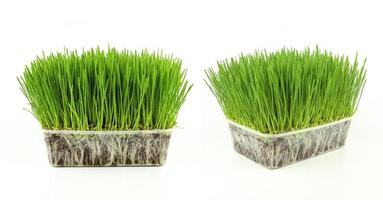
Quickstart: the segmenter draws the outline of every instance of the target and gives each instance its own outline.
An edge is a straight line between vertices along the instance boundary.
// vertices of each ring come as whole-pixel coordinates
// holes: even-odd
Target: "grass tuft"
[[[331,122],[352,116],[356,110],[366,79],[365,59],[362,65],[358,63],[357,54],[354,62],[350,62],[348,57],[335,55],[327,51],[321,51],[318,47],[314,50],[306,49],[302,51],[284,48],[272,53],[264,51],[258,51],[250,55],[242,55],[238,58],[233,58],[218,62],[218,71],[216,72],[211,68],[205,71],[208,78],[206,82],[215,96],[228,119],[263,133],[274,134],[306,128]]]
[[[79,53],[65,49],[64,52],[37,57],[25,70],[24,75],[18,78],[22,91],[29,102],[33,113],[44,129],[57,130],[136,130],[165,129],[175,127],[177,114],[192,86],[185,80],[186,70],[181,70],[181,60],[170,55],[166,55],[160,52],[117,50],[111,47],[106,51],[96,48]]]

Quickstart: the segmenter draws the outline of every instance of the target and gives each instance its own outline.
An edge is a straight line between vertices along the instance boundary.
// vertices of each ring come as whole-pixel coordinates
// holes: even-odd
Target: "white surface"
[[[383,133],[382,123],[383,99],[382,27],[383,11],[379,1],[323,0],[314,2],[306,1],[222,1],[195,0],[186,2],[178,1],[141,1],[132,2],[67,0],[60,2],[51,1],[12,0],[0,2],[0,90],[2,94],[0,100],[1,133],[0,148],[0,199],[95,199],[282,199],[304,200],[309,199],[382,199],[381,186],[383,163],[382,149]],[[166,165],[158,168],[53,168],[49,166],[45,145],[39,125],[32,115],[21,109],[26,106],[26,101],[19,90],[15,76],[21,74],[25,66],[44,50],[48,52],[60,50],[64,47],[73,48],[105,47],[109,45],[121,48],[161,48],[182,58],[185,66],[189,69],[188,77],[195,85],[179,115],[179,126],[184,127],[173,134]],[[274,50],[283,46],[300,48],[316,45],[342,54],[353,55],[356,51],[367,58],[368,80],[362,100],[351,126],[346,148],[276,170],[270,171],[239,155],[233,151],[228,127],[217,103],[203,82],[204,69],[214,65],[217,60],[262,48]]]

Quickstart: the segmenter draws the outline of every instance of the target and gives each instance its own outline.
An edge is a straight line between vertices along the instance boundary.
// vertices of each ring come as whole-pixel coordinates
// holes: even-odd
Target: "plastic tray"
[[[56,130],[43,130],[47,147],[50,165],[60,167],[73,167],[77,166],[81,167],[92,166],[157,166],[162,165],[166,162],[167,151],[172,131],[172,129],[164,130],[123,131],[78,131]]]
[[[351,122],[351,118],[347,118],[341,120],[315,127],[289,132],[278,134],[264,134],[253,130],[238,124],[232,121],[229,121],[229,125],[233,141],[235,151],[269,169],[275,169],[306,159],[334,150],[343,147],[345,143],[349,127]]]

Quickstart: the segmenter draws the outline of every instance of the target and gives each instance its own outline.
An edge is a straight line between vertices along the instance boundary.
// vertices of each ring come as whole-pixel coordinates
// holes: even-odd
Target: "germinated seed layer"
[[[52,166],[138,166],[161,165],[165,164],[169,142],[171,137],[170,133],[131,134],[70,134],[48,133],[45,134],[45,139],[48,150],[49,160]]]
[[[345,121],[325,127],[295,134],[276,137],[264,137],[260,136],[233,124],[229,124],[233,140],[234,148],[237,152],[254,161],[268,168],[273,169],[282,167],[302,160],[316,156],[329,151],[337,149],[344,146],[348,131],[351,121]]]

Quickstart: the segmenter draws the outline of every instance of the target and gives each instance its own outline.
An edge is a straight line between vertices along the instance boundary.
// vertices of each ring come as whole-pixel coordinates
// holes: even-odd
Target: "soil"
[[[54,166],[139,166],[162,165],[165,163],[170,137],[170,133],[116,134],[72,134],[46,133],[45,138],[47,146],[50,163]]]
[[[296,134],[286,135],[279,137],[264,137],[260,136],[233,124],[229,125],[231,130],[234,148],[237,152],[258,163],[268,168],[273,169],[282,167],[305,159],[310,158],[341,147],[344,146],[349,126],[352,121],[342,121],[342,122],[321,128],[310,130],[305,132],[301,132]]]

